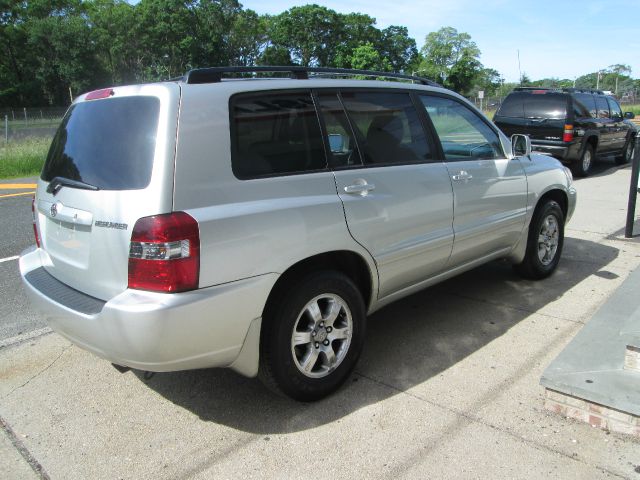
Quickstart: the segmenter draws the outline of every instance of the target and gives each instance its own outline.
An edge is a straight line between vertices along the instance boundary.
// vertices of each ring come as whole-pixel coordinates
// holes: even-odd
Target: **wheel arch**
[[[546,192],[538,198],[534,209],[534,213],[542,203],[548,199],[551,199],[557,202],[560,206],[564,216],[566,223],[566,219],[568,212],[568,197],[567,193],[557,187]]]
[[[594,156],[597,152],[597,148],[599,144],[599,136],[596,134],[591,134],[589,135],[588,135],[585,141],[585,146],[584,144],[583,151],[589,143],[593,148],[594,152]]]
[[[377,272],[372,271],[372,266],[358,253],[348,250],[338,250],[321,253],[311,256],[299,261],[288,268],[281,274],[271,290],[264,307],[263,316],[265,312],[274,301],[286,291],[287,286],[309,273],[321,270],[333,270],[343,273],[353,281],[362,295],[365,306],[367,310],[371,304],[377,284]]]
[[[545,192],[537,198],[534,208],[532,209],[526,225],[522,232],[520,239],[517,244],[511,252],[508,257],[511,262],[515,264],[522,262],[525,256],[526,252],[530,224],[534,217],[537,210],[546,200],[550,199],[556,201],[560,206],[566,223],[569,206],[569,199],[567,193],[559,187],[553,187]]]

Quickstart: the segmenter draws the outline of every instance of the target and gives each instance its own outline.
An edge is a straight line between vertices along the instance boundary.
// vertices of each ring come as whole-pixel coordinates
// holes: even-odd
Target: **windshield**
[[[72,106],[65,116],[52,142],[41,176],[44,181],[52,181],[56,176],[87,183],[95,186],[102,190],[124,190],[145,188],[150,183],[158,124],[159,108],[159,99],[143,95],[85,102]]]

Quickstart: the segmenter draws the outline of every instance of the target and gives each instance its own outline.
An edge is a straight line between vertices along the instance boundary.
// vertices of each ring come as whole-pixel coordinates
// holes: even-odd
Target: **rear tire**
[[[514,269],[524,278],[537,280],[548,277],[555,271],[561,256],[564,239],[564,215],[560,206],[556,201],[549,199],[539,205],[536,209],[529,227],[528,240],[524,259],[520,264],[514,265]]]
[[[591,144],[587,143],[581,156],[579,160],[575,161],[571,166],[571,169],[575,177],[584,177],[588,176],[592,168],[595,158],[594,149]]]
[[[356,364],[364,342],[366,318],[365,308],[361,293],[349,277],[334,271],[322,271],[310,274],[289,284],[281,293],[271,300],[265,311],[261,340],[259,377],[265,385],[276,392],[301,401],[312,401],[320,399],[336,391],[348,377]]]

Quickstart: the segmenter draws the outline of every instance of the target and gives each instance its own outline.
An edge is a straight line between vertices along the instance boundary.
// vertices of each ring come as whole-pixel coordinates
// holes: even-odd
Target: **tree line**
[[[424,76],[463,94],[472,95],[479,90],[485,90],[485,96],[493,95],[505,87],[498,71],[481,65],[479,49],[468,34],[447,26],[428,34],[420,51],[405,26],[393,25],[382,29],[377,27],[375,19],[363,13],[343,14],[317,4],[294,7],[277,15],[261,15],[244,7],[236,0],[143,0],[133,5],[124,0],[0,0],[0,107],[57,105],[67,105],[72,97],[86,91],[106,86],[154,81],[180,76],[191,68],[228,65],[294,65],[347,68],[402,72]]]

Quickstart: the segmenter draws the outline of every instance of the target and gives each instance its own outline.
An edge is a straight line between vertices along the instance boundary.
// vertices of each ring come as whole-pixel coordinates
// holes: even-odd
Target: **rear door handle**
[[[356,179],[353,184],[344,187],[344,192],[350,194],[367,195],[371,191],[375,189],[375,185],[367,183],[365,179]]]
[[[452,175],[452,179],[455,181],[467,181],[473,178],[472,175],[467,172],[468,171],[461,170],[456,174]]]

